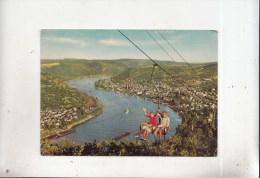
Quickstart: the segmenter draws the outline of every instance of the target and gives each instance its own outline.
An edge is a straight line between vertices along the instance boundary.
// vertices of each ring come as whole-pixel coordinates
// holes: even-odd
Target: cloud
[[[125,40],[113,39],[105,39],[103,40],[99,40],[99,43],[102,44],[106,45],[121,46],[128,46],[131,44],[129,42]]]
[[[104,45],[121,46],[128,46],[132,45],[129,41],[125,40],[117,39],[101,39],[103,40],[99,40],[99,43]],[[157,45],[157,43],[150,38],[151,39],[141,40],[133,40],[133,42],[139,45],[146,46],[150,46]],[[170,39],[167,40],[171,43],[180,43],[182,39],[182,37],[176,38],[176,37],[173,39],[168,40]],[[160,38],[158,35],[157,38],[156,37],[158,43],[162,45],[167,45],[167,43],[164,39],[160,39]],[[158,39],[159,37],[159,41]]]
[[[43,39],[56,43],[66,43],[71,44],[78,45],[82,47],[87,45],[87,43],[85,41],[71,38],[63,37],[59,37],[53,38],[47,37]]]

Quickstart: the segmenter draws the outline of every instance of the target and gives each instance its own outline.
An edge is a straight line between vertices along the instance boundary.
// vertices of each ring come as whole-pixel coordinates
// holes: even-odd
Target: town
[[[41,111],[41,128],[48,128],[48,129],[57,127],[62,128],[67,125],[73,121],[77,120],[82,115],[90,114],[92,111],[96,109],[96,107],[90,107],[84,106],[78,109],[76,107],[68,109],[62,109],[64,108],[56,109],[48,109]]]
[[[102,80],[96,83],[96,87],[105,89],[111,91],[139,97],[146,99],[151,100],[156,103],[164,104],[170,107],[181,116],[183,121],[188,120],[192,121],[193,117],[198,118],[205,120],[210,123],[214,121],[216,122],[217,98],[217,90],[216,85],[211,88],[207,87],[207,83],[212,82],[214,83],[215,78],[214,77],[210,78],[206,78],[201,80],[195,79],[187,81],[185,83],[193,83],[193,87],[175,86],[173,79],[164,79],[160,81],[155,82],[155,84],[148,79],[142,79],[138,81],[128,79],[118,82],[108,79]],[[202,89],[203,84],[207,89]]]

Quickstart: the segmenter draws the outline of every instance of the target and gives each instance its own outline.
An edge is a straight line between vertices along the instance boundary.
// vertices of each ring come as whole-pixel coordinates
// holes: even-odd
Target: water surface
[[[131,133],[127,138],[131,140],[135,140],[134,134],[138,132],[140,124],[148,120],[144,116],[142,108],[146,107],[148,112],[152,111],[156,112],[157,108],[157,104],[143,99],[138,97],[115,93],[95,88],[95,82],[102,78],[95,78],[91,79],[85,79],[73,81],[69,81],[68,84],[76,88],[81,91],[86,92],[87,94],[98,98],[103,105],[103,113],[96,117],[76,127],[76,132],[69,135],[67,137],[72,140],[80,144],[84,144],[86,142],[93,142],[93,140],[103,140],[110,139],[120,134],[120,133],[130,131]],[[170,126],[170,130],[167,136],[168,137],[171,135],[175,134],[175,129],[181,122],[181,118],[171,109],[165,105],[161,105],[160,107],[162,111],[167,111],[169,116],[171,120]],[[154,137],[150,133],[149,138],[150,141],[154,141]],[[130,109],[128,113],[125,112],[126,108]]]

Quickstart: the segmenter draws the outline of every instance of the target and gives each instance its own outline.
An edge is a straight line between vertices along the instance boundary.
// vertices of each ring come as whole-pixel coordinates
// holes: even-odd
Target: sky
[[[124,58],[133,59],[149,59],[121,34],[116,30],[56,30],[41,30],[41,59],[57,59],[72,58],[93,60],[94,59],[120,59]],[[182,60],[167,42],[168,41],[184,58],[188,62],[216,62],[218,58],[218,53],[217,49],[218,43],[217,37],[218,33],[216,31],[204,30],[127,30],[121,30],[124,34],[143,50],[150,57],[155,60],[160,60],[182,62],[184,61]],[[169,55],[166,54],[156,42],[157,41]],[[159,33],[161,33],[167,40],[167,41],[162,38]],[[148,33],[156,40],[155,42]]]

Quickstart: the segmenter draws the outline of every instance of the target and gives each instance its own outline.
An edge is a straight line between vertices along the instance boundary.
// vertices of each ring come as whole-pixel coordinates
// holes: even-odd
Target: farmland
[[[50,68],[54,66],[56,66],[60,64],[59,62],[55,62],[53,63],[43,63],[41,64],[41,68]]]

